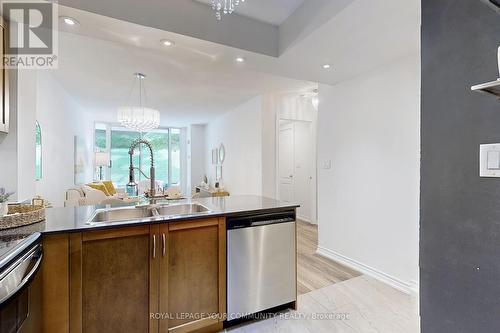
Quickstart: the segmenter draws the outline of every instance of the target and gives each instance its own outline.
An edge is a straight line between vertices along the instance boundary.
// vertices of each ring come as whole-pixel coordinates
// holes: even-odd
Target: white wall
[[[13,73],[11,83],[13,87],[17,87],[16,93],[11,96],[11,132],[7,135],[0,135],[0,160],[2,161],[0,169],[0,186],[17,193],[11,200],[28,200],[39,194],[56,206],[63,206],[65,190],[74,185],[74,136],[78,135],[85,138],[85,145],[91,148],[93,139],[92,130],[92,122],[78,105],[54,79],[49,71],[36,71],[32,70]],[[42,129],[42,180],[35,182],[35,123],[37,119]],[[90,182],[92,176],[92,168],[86,169],[86,176]]]
[[[36,196],[35,169],[35,146],[36,134],[35,129],[36,119],[36,106],[37,100],[36,96],[37,86],[37,70],[20,70],[18,73],[18,97],[18,108],[19,112],[18,117],[18,192],[18,200],[28,200]]]
[[[190,138],[188,147],[189,151],[189,155],[190,163],[188,163],[188,177],[190,180],[190,188],[193,192],[194,187],[200,184],[205,174],[206,160],[206,154],[205,131],[206,125],[191,125],[189,128]]]
[[[17,177],[18,173],[18,155],[17,150],[18,146],[17,131],[17,123],[18,125],[17,116],[17,96],[16,92],[17,82],[17,71],[10,71],[9,82],[11,88],[10,101],[10,130],[8,134],[0,133],[0,187],[4,187],[9,192],[15,191],[16,193],[12,196],[10,201],[15,201],[18,197],[17,191],[18,191]]]
[[[91,150],[93,137],[92,130],[92,121],[88,119],[84,111],[54,78],[48,71],[39,71],[37,81],[37,104],[36,117],[41,127],[42,133],[42,179],[36,182],[36,193],[51,202],[54,207],[64,206],[65,190],[74,186],[74,136],[78,135],[84,139],[88,152],[87,159],[90,166],[86,172],[85,177],[86,181],[92,181],[92,157]]]
[[[223,168],[223,184],[232,195],[247,194],[251,194],[262,195],[262,97],[258,96],[242,104],[233,110],[224,114],[213,121],[206,125],[206,143],[205,147],[206,157],[206,169],[212,185],[215,179],[215,167],[211,163],[211,149],[218,147],[222,142],[225,146],[226,152],[226,158]]]
[[[419,178],[420,144],[420,71],[419,54],[401,59],[375,71],[334,86],[320,85],[320,102],[318,126],[319,241],[320,253],[351,265],[406,291],[417,289],[418,273]],[[324,169],[325,161],[332,161],[332,169]]]
[[[198,173],[202,176],[206,173],[213,181],[215,174],[215,167],[211,165],[211,149],[217,147],[223,141],[227,148],[228,143],[237,151],[237,155],[227,156],[232,161],[224,163],[223,173],[225,185],[232,194],[257,194],[272,198],[277,198],[277,151],[276,122],[278,118],[311,121],[315,120],[315,112],[307,99],[302,98],[299,93],[291,94],[271,93],[256,97],[225,114],[206,125],[204,136],[206,143],[204,147],[205,168]],[[198,164],[192,151],[192,169]],[[192,142],[193,148],[196,141],[196,134],[192,134]],[[230,174],[238,169],[242,170],[240,174]],[[241,184],[250,182],[252,178],[251,186]],[[237,189],[230,191],[231,187]],[[245,173],[248,169],[251,173]],[[241,178],[241,174],[247,175]]]
[[[276,139],[276,126],[277,116],[276,118],[278,103],[279,101],[277,96],[270,94],[263,95],[262,104],[262,195],[271,198],[276,198],[277,186],[276,187],[277,175],[276,162],[277,158]]]

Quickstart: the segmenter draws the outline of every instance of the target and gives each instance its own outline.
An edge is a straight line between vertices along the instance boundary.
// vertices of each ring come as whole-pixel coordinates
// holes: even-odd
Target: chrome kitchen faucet
[[[130,159],[129,174],[129,182],[127,185],[127,193],[130,195],[138,195],[138,186],[136,182],[135,183],[134,169],[138,169],[141,173],[145,174],[139,169],[133,167],[133,156],[135,148],[141,144],[145,145],[149,148],[150,152],[151,161],[150,172],[150,176],[149,178],[151,182],[150,189],[149,198],[154,199],[156,195],[156,191],[155,170],[154,164],[153,149],[151,143],[143,139],[139,139],[134,141],[131,146],[129,150]]]

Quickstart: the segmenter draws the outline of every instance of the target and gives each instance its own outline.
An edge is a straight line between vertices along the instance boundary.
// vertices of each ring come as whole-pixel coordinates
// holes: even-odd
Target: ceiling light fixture
[[[245,62],[245,58],[241,57],[238,57],[234,60],[237,62],[241,63]]]
[[[216,17],[219,22],[222,18],[222,14],[223,15],[231,14],[240,3],[241,2],[245,2],[245,0],[211,0],[212,8],[216,13]]]
[[[152,129],[158,128],[160,124],[160,111],[146,107],[142,104],[146,103],[146,92],[144,86],[144,80],[147,75],[140,73],[133,73],[136,79],[132,88],[131,99],[134,91],[135,83],[138,82],[139,88],[138,94],[139,102],[137,106],[129,106],[118,108],[118,120],[121,125],[127,128],[140,132],[145,132]]]
[[[79,23],[76,19],[69,17],[65,16],[61,16],[63,17],[60,17],[66,25],[74,26],[79,24]]]
[[[325,69],[330,69],[331,67],[331,65],[329,64],[326,64],[322,65],[322,68]]]
[[[174,44],[176,43],[172,41],[167,39],[162,39],[161,41],[162,45],[166,46],[168,47],[176,45]]]

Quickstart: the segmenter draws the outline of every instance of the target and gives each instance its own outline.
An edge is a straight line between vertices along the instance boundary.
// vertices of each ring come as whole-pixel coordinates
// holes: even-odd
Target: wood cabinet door
[[[160,321],[160,333],[174,332],[175,333],[188,332],[209,327],[222,328],[223,316],[226,310],[226,241],[225,218],[213,219],[187,221],[160,226],[160,238],[165,241],[165,251],[162,250],[160,262],[160,313],[167,314],[166,319]]]
[[[42,281],[43,285],[42,294],[42,333],[69,333],[69,291],[70,287],[69,270],[69,234],[57,234],[55,235],[43,235],[43,248],[44,254],[42,266]]]
[[[151,314],[158,312],[158,276],[159,262],[156,249],[158,233],[157,226],[141,226],[84,232],[70,235],[70,333],[135,333],[154,332],[158,331],[157,321],[151,319]]]

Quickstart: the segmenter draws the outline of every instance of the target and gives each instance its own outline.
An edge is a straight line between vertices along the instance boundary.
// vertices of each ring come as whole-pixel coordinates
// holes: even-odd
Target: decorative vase
[[[7,215],[8,211],[8,206],[7,202],[2,202],[4,203],[0,203],[0,217],[4,217],[3,216]]]

